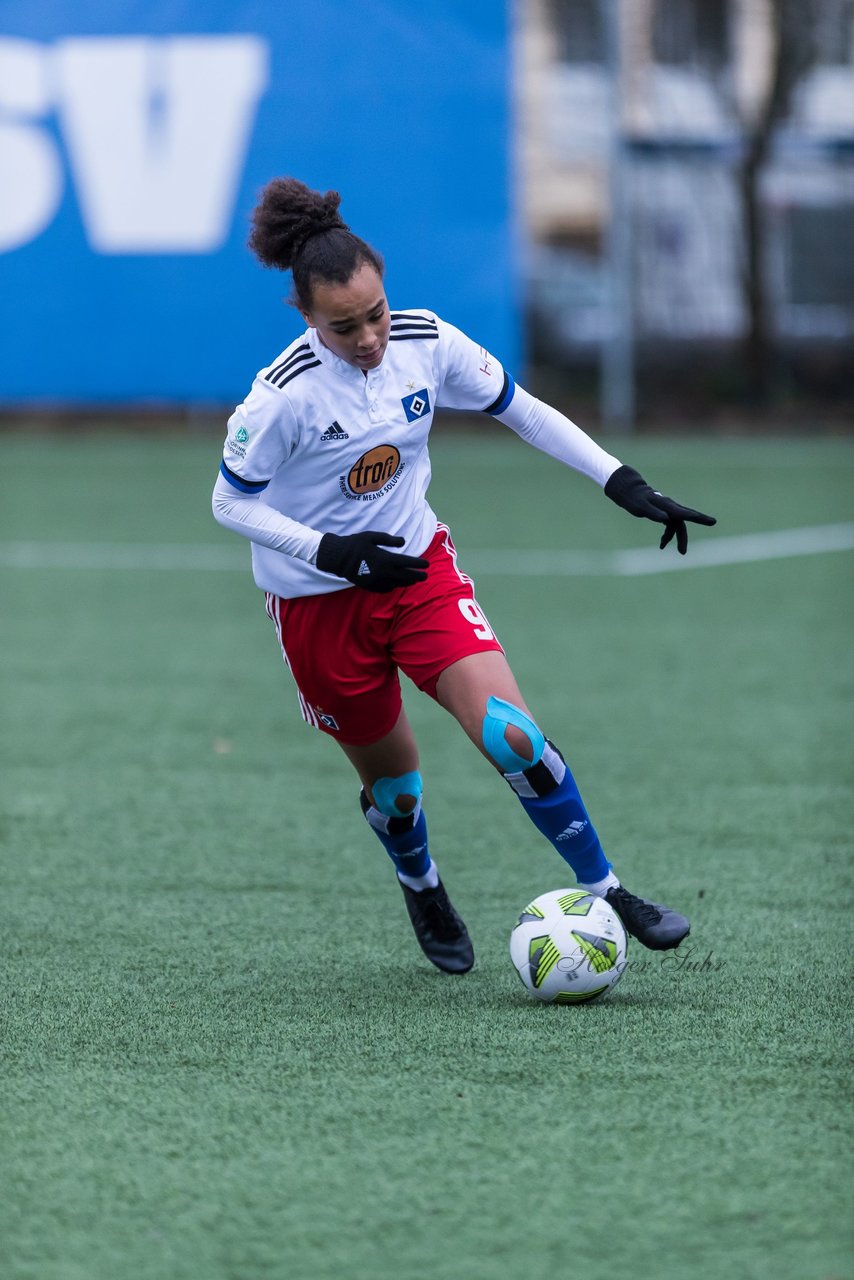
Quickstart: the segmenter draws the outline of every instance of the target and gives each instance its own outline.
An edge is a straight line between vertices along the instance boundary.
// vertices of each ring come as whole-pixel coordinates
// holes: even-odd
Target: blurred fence
[[[698,368],[716,352],[737,350],[748,342],[751,321],[742,193],[742,149],[737,141],[719,144],[645,140],[626,144],[620,152],[628,273],[619,294],[628,314],[615,314],[607,260],[598,247],[543,243],[533,251],[530,283],[532,338],[540,366],[600,360],[617,333],[631,346],[631,377],[639,379],[652,368],[681,363],[689,346]],[[760,182],[757,195],[764,307],[771,358],[779,369],[787,352],[807,360],[817,353],[854,392],[854,145],[813,143],[780,147]]]
[[[635,324],[640,339],[734,339],[744,334],[747,323],[744,282],[745,264],[743,218],[739,191],[740,151],[737,145],[691,147],[649,143],[635,147],[629,160],[631,180],[631,220],[634,231]],[[781,149],[761,182],[759,200],[772,329],[779,339],[843,340],[854,335],[854,148],[814,145]]]
[[[854,395],[854,0],[782,8],[757,0],[598,0],[519,0],[522,193],[532,237],[529,259],[528,334],[533,363],[559,381],[561,369],[602,366],[603,416],[631,419],[635,384],[681,379],[700,399],[713,399],[725,387],[756,402],[772,388],[792,390],[801,372],[813,392]],[[835,20],[813,31],[810,14],[833,9]],[[716,366],[720,374],[703,386],[701,371]]]

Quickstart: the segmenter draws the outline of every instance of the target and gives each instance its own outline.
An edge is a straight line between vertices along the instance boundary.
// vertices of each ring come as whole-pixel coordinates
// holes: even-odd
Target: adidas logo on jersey
[[[559,841],[572,839],[585,829],[588,824],[588,821],[574,821],[560,834],[555,838]]]
[[[320,438],[321,442],[337,440],[342,440],[349,439],[349,434],[343,430],[337,421],[334,421],[322,434]]]

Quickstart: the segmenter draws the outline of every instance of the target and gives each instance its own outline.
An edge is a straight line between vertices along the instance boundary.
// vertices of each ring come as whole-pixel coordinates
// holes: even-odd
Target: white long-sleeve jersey
[[[345,590],[351,584],[318,570],[314,562],[321,536],[328,531],[342,535],[373,529],[404,537],[406,554],[421,555],[435,534],[437,519],[426,498],[431,472],[427,441],[436,408],[483,411],[494,415],[534,446],[603,485],[620,464],[564,415],[525,392],[486,350],[429,311],[392,311],[390,338],[381,366],[365,373],[331,353],[311,327],[257,375],[249,395],[230,417],[221,467],[213,495],[213,511],[217,522],[251,539],[254,578],[260,588],[285,598]]]

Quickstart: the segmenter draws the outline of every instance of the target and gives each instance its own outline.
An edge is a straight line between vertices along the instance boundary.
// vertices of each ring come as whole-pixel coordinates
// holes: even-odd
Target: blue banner
[[[511,215],[508,18],[505,5],[491,0],[312,0],[311,4],[178,0],[163,4],[5,0],[0,41],[0,400],[5,404],[230,404],[242,398],[255,372],[302,330],[302,320],[285,302],[291,279],[260,267],[245,246],[249,220],[260,189],[272,176],[293,175],[313,186],[342,192],[342,217],[385,256],[392,308],[430,307],[489,348],[512,369],[519,358],[515,233]]]

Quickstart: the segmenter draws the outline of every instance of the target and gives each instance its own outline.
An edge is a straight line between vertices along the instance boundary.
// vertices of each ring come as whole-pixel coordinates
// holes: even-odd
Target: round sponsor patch
[[[394,445],[384,444],[376,447],[363,454],[351,467],[347,477],[347,484],[351,492],[357,495],[376,492],[384,487],[397,472],[400,466],[400,452]]]

